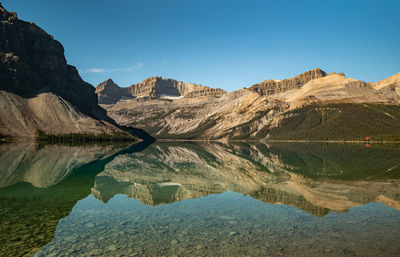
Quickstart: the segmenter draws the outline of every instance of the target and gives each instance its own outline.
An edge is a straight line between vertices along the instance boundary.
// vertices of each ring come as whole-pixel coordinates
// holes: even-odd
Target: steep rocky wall
[[[207,96],[215,96],[219,97],[225,95],[227,92],[224,90],[218,88],[214,88],[204,87],[202,89],[189,92],[187,94],[183,95],[188,98],[202,97]]]
[[[279,80],[267,80],[263,82],[254,85],[249,88],[261,95],[271,95],[282,92],[292,89],[296,89],[307,83],[310,80],[326,76],[327,74],[323,71],[318,68],[317,69],[311,70],[299,75],[289,79]]]
[[[120,131],[117,124],[107,116],[106,111],[98,105],[94,87],[82,80],[76,68],[67,64],[64,54],[64,47],[50,35],[33,23],[19,20],[16,13],[8,12],[0,3],[0,96],[2,109],[0,113],[0,133],[13,137],[32,137],[38,129],[51,133],[94,133]]]
[[[214,96],[218,97],[228,93],[224,90],[219,88],[215,89],[209,87],[191,83],[186,83],[172,79],[165,79],[158,76],[148,78],[141,82],[130,86],[126,88],[122,88],[110,81],[110,79],[100,84],[96,88],[96,92],[100,104],[113,104],[122,99],[133,98],[133,97],[145,99],[155,99],[165,97],[186,97],[191,98],[207,96]]]
[[[52,92],[64,98],[86,115],[97,118],[106,118],[105,113],[102,109],[97,106],[97,101],[93,86],[83,81],[80,77],[75,67],[68,65],[64,56],[64,49],[62,45],[38,26],[31,22],[26,22],[18,19],[16,13],[7,12],[0,4],[0,40],[0,74],[1,80],[0,89],[17,94],[23,97],[32,97],[41,92]]]

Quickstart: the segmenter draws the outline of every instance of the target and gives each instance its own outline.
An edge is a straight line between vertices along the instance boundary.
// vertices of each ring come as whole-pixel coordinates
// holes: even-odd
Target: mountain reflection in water
[[[163,236],[141,232],[137,237],[150,239],[129,252],[125,246],[109,245],[103,251],[97,246],[87,246],[78,250],[66,243],[65,238],[78,235],[62,226],[66,222],[77,230],[84,225],[82,219],[91,224],[98,224],[94,220],[104,215],[110,222],[97,227],[113,231],[117,234],[127,232],[121,228],[117,231],[110,228],[117,227],[107,215],[108,207],[101,207],[90,194],[110,206],[123,201],[120,212],[112,210],[126,220],[124,210],[139,219],[135,226],[146,227],[148,223],[140,221],[141,215],[146,215],[155,225],[162,209],[168,211],[168,217],[175,216],[182,223],[205,222],[204,226],[217,226],[219,230],[215,236],[230,226],[236,227],[231,237],[237,235],[246,236],[245,229],[240,222],[246,220],[248,226],[260,229],[268,225],[257,219],[266,215],[273,221],[275,217],[289,217],[286,221],[275,221],[283,227],[299,222],[297,226],[301,228],[307,213],[318,217],[333,217],[330,212],[347,212],[350,208],[362,205],[370,211],[391,207],[383,215],[392,219],[382,219],[384,229],[388,221],[391,228],[386,228],[386,238],[377,248],[382,248],[382,244],[400,242],[387,239],[391,232],[399,232],[398,215],[400,208],[400,151],[398,145],[374,145],[369,148],[357,144],[275,143],[271,145],[239,143],[234,144],[212,143],[171,143],[165,142],[148,145],[144,143],[125,149],[94,146],[84,147],[48,146],[38,149],[31,145],[0,145],[0,159],[1,255],[20,256],[35,253],[48,243],[37,256],[59,253],[69,250],[72,255],[86,255],[89,248],[97,248],[92,254],[99,255],[121,250],[120,254],[157,255],[192,255],[191,248],[195,249],[197,253],[223,255],[238,253],[232,246],[229,252],[222,252],[195,242],[182,244],[181,250],[161,249],[151,251],[143,245],[165,240]],[[250,234],[241,240],[247,244],[242,249],[251,246],[256,250],[248,255],[265,255],[268,247],[269,254],[286,252],[285,246],[274,247],[261,243],[268,228],[263,228],[259,233],[254,230],[257,240],[249,242]],[[335,229],[315,220],[314,230],[327,231]],[[300,213],[279,205],[261,207],[260,201],[269,204],[283,204],[306,212]],[[196,215],[193,208],[201,211],[203,207],[209,214],[202,214],[201,219],[192,220]],[[79,209],[92,214],[78,220],[73,218],[79,215]],[[386,247],[388,256],[394,254],[399,248]],[[137,202],[122,198],[118,193],[146,204],[141,207]],[[343,223],[351,221],[349,212],[340,218]],[[253,208],[259,215],[252,220],[249,211]],[[356,253],[350,248],[349,252],[340,252],[342,256]],[[376,205],[364,205],[371,202],[384,203]],[[201,198],[193,202],[181,200]],[[313,253],[327,254],[319,249]],[[224,217],[218,223],[214,217]],[[171,231],[167,229],[165,233],[170,238]],[[233,218],[235,213],[240,216],[239,220]],[[229,244],[236,241],[220,241]],[[300,241],[295,244],[301,250]],[[278,240],[281,233],[275,232]],[[185,217],[184,211],[192,215]],[[292,221],[291,216],[300,220]],[[242,196],[227,191],[247,195]],[[172,224],[162,224],[173,228]],[[155,209],[146,205],[160,207]],[[213,238],[212,234],[203,236]],[[379,218],[379,211],[374,215]],[[217,207],[212,205],[219,201]],[[169,205],[178,201],[177,205]]]

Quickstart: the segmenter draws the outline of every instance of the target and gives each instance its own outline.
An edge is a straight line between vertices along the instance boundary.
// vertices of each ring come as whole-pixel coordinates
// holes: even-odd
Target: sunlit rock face
[[[126,99],[133,98],[133,96],[129,94],[129,93],[126,88],[122,88],[115,84],[113,80],[111,79],[107,79],[107,80],[103,82],[96,86],[96,91],[95,91],[98,97],[98,103],[101,104],[112,104],[117,102],[122,99]]]
[[[320,69],[314,69],[289,79],[279,80],[268,80],[243,89],[227,93],[219,90],[205,87],[198,89],[196,85],[183,84],[173,80],[153,77],[127,88],[120,88],[106,82],[99,85],[97,91],[99,99],[104,97],[103,106],[109,115],[121,125],[140,127],[156,138],[181,139],[216,139],[220,140],[241,139],[326,140],[361,140],[366,136],[389,140],[400,140],[399,102],[400,78],[399,74],[373,84],[347,77],[342,73],[326,73]],[[121,95],[127,94],[137,98],[131,99]]]
[[[368,83],[376,90],[377,90],[382,93],[390,99],[394,101],[400,102],[400,71],[399,73],[375,83]]]
[[[293,89],[298,89],[311,80],[323,77],[327,75],[322,69],[316,68],[318,69],[311,70],[299,75],[289,79],[279,80],[266,80],[263,82],[254,85],[249,88],[254,91],[255,91],[261,95],[271,95],[287,91]]]
[[[226,91],[218,88],[212,88],[192,83],[186,83],[172,79],[167,79],[157,76],[150,77],[137,84],[133,84],[128,87],[120,87],[110,79],[107,80],[99,84],[96,88],[96,93],[98,96],[99,104],[114,104],[121,100],[125,100],[135,98],[143,100],[158,99],[172,99],[185,97],[186,98],[203,97],[207,96],[218,97],[226,94]]]
[[[123,194],[135,198],[148,205],[168,204],[177,201],[230,191],[241,193],[271,204],[283,204],[296,207],[317,216],[322,216],[331,211],[340,212],[370,202],[382,202],[399,210],[400,174],[399,165],[397,157],[398,149],[370,149],[360,145],[309,145],[294,147],[293,145],[277,144],[270,146],[263,144],[250,145],[246,144],[227,145],[223,144],[188,144],[159,143],[133,155],[120,155],[107,165],[104,171],[97,175],[92,193],[96,197],[106,202],[116,194]],[[348,165],[348,158],[352,158],[354,165]]]
[[[267,96],[261,96],[255,92],[248,90],[241,90],[226,94],[220,97],[211,96],[173,99],[155,99],[142,101],[138,99],[133,100],[121,101],[114,105],[101,105],[108,110],[108,114],[118,123],[125,126],[135,126],[141,128],[156,138],[210,139],[223,139],[227,138],[234,139],[257,137],[258,133],[263,133],[262,128],[277,121],[277,114],[289,108],[285,103],[272,99]]]

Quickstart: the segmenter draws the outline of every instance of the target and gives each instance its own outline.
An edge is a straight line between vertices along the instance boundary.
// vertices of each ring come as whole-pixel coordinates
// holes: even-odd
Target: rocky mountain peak
[[[149,77],[143,80],[142,83],[144,83],[154,81],[159,81],[166,80],[160,76],[152,76],[150,77]]]
[[[110,78],[109,78],[104,82],[111,83],[115,84],[113,80]]]
[[[335,72],[332,72],[327,75],[326,76],[338,75],[343,77],[347,77],[346,76],[343,72],[339,73]]]
[[[0,9],[0,47],[0,63],[1,79],[0,90],[4,90],[18,95],[24,97],[32,97],[41,92],[51,92],[62,97],[78,108],[85,114],[94,117],[102,110],[93,110],[93,106],[97,106],[97,100],[92,86],[81,79],[75,67],[68,65],[64,55],[64,47],[50,35],[32,22],[26,22],[18,19],[15,13],[7,12],[2,6]]]
[[[400,102],[400,72],[396,74],[387,78],[375,83],[368,83],[376,90],[377,90],[393,101]]]
[[[318,68],[308,71],[289,79],[279,80],[267,80],[263,82],[253,85],[248,89],[255,91],[261,95],[271,95],[293,89],[299,88],[305,84],[309,81],[314,79],[323,77],[327,75],[327,73],[319,68]]]
[[[113,88],[120,87],[110,78],[108,78],[108,79],[101,83],[96,86],[96,93],[101,90],[107,89],[109,88]]]
[[[9,12],[3,7],[1,3],[0,4],[0,20],[3,21],[14,21],[18,19],[18,17],[16,13],[14,12]]]
[[[319,68],[314,68],[316,69],[313,69],[309,71],[303,73],[297,76],[304,76],[308,74],[313,74],[317,76],[326,76],[327,74],[326,72]]]
[[[160,76],[153,76],[143,80],[143,81],[136,84],[133,84],[127,88],[121,88],[112,81],[107,80],[97,86],[96,91],[100,104],[112,104],[122,99],[126,99],[128,97],[132,98],[151,99],[156,99],[166,97],[168,98],[173,97],[186,97],[191,98],[209,96],[219,97],[227,93],[225,90],[217,88],[212,88],[198,84],[190,83],[186,83],[172,79],[164,78]]]
[[[116,123],[107,116],[105,110],[98,106],[94,87],[82,80],[76,68],[68,64],[64,55],[64,47],[50,35],[32,22],[28,22],[18,19],[17,13],[9,12],[0,4],[0,133],[9,137],[26,138],[33,138],[38,129],[47,133],[91,133],[96,134],[104,132],[120,131]]]
[[[98,98],[98,103],[101,104],[113,104],[117,102],[122,99],[131,99],[134,97],[133,96],[129,94],[127,88],[122,88],[117,85],[113,80],[109,78],[105,81],[97,85],[96,88],[95,93],[97,94]]]
[[[226,93],[226,91],[221,89],[216,89],[205,86],[198,84],[190,83],[186,83],[179,81],[173,79],[163,78],[159,76],[151,77],[139,83],[131,86],[129,88],[133,95],[140,97],[143,96],[153,98],[157,98],[165,96],[184,97],[191,97],[214,96],[220,96]]]
[[[384,84],[396,82],[400,82],[400,72],[396,74],[380,81],[376,83],[383,84]]]

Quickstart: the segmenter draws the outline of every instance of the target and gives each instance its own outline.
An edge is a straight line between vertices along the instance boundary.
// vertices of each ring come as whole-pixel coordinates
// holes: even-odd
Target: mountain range
[[[138,127],[146,131],[156,138],[175,139],[238,140],[248,139],[303,140],[363,140],[366,136],[381,140],[400,140],[400,73],[376,83],[371,83],[346,77],[343,73],[327,73],[318,68],[288,79],[280,80],[268,80],[237,91],[229,92],[163,78],[159,77],[152,77],[127,88],[121,88],[110,79],[98,85],[96,89],[100,105],[106,109],[109,115],[121,125]]]
[[[141,82],[122,89],[110,79],[107,80],[100,84],[96,88],[96,93],[98,96],[98,100],[99,104],[113,104],[122,99],[126,100],[135,98],[143,100],[160,99],[174,99],[183,97],[192,98],[206,96],[221,96],[227,93],[225,90],[217,88],[217,89],[191,83],[185,83],[171,79],[164,79],[158,76],[148,78]]]

